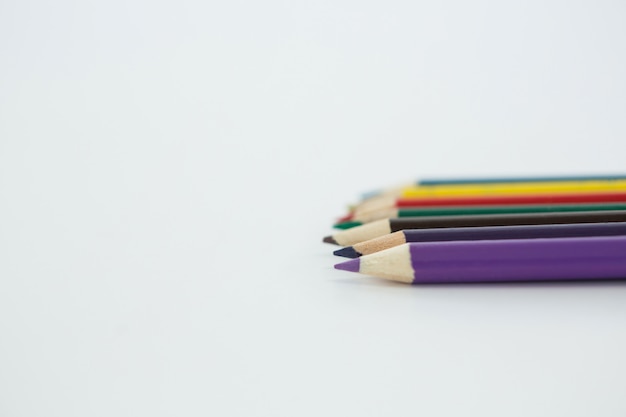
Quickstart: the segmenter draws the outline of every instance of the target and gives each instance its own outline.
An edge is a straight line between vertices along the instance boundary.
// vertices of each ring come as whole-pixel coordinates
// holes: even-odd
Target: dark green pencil
[[[347,229],[377,220],[389,218],[421,217],[434,216],[482,215],[509,214],[542,213],[565,212],[617,211],[618,210],[626,210],[626,203],[615,203],[607,204],[599,203],[597,204],[574,204],[540,205],[472,206],[438,207],[418,208],[396,208],[381,210],[375,212],[363,214],[349,221],[335,224],[334,227],[338,229]]]

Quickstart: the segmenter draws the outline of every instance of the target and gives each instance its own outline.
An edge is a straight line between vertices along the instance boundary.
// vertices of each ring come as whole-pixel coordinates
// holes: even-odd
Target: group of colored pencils
[[[626,175],[611,176],[591,176],[450,179],[421,180],[407,186],[368,193],[335,224],[338,232],[324,238],[324,242],[344,246],[333,254],[353,259],[335,265],[336,269],[356,272],[405,283],[454,283],[625,279],[626,275]]]

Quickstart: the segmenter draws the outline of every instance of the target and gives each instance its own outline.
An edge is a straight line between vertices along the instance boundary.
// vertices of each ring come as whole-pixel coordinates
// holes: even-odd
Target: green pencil
[[[548,205],[484,206],[469,206],[414,208],[397,208],[382,210],[364,214],[350,221],[338,223],[334,225],[335,228],[344,230],[377,220],[391,218],[439,216],[478,215],[513,214],[538,213],[567,212],[611,211],[620,210],[626,210],[626,203],[615,203],[613,204],[570,204]]]

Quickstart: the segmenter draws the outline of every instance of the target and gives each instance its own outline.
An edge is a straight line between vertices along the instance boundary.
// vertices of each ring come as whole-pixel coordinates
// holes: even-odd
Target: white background
[[[320,243],[333,221],[360,192],[424,176],[626,173],[626,7],[622,1],[472,1],[163,1],[129,0],[56,2],[4,0],[0,4],[0,416],[591,416],[626,416],[626,284],[614,283],[409,287],[333,270],[332,246]]]

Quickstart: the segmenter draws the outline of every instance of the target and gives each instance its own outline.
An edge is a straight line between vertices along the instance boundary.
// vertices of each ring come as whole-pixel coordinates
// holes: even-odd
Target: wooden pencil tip
[[[380,190],[375,190],[361,194],[361,200],[365,200],[376,197],[377,196],[381,194],[383,192]]]
[[[356,251],[352,246],[348,246],[337,250],[333,252],[334,255],[349,258],[357,258],[361,256],[362,254]]]
[[[343,222],[337,223],[333,225],[334,228],[344,230],[359,226],[361,226],[363,223],[359,221],[346,221],[348,222]]]
[[[323,242],[338,245],[338,244],[333,237],[334,236],[327,236],[323,238]]]
[[[334,267],[335,269],[348,271],[353,272],[359,272],[360,268],[360,258],[356,258],[358,259],[352,259],[352,260],[337,264]]]
[[[344,216],[339,218],[337,221],[337,223],[341,223],[349,221],[353,219],[353,215],[352,214],[348,214]]]

